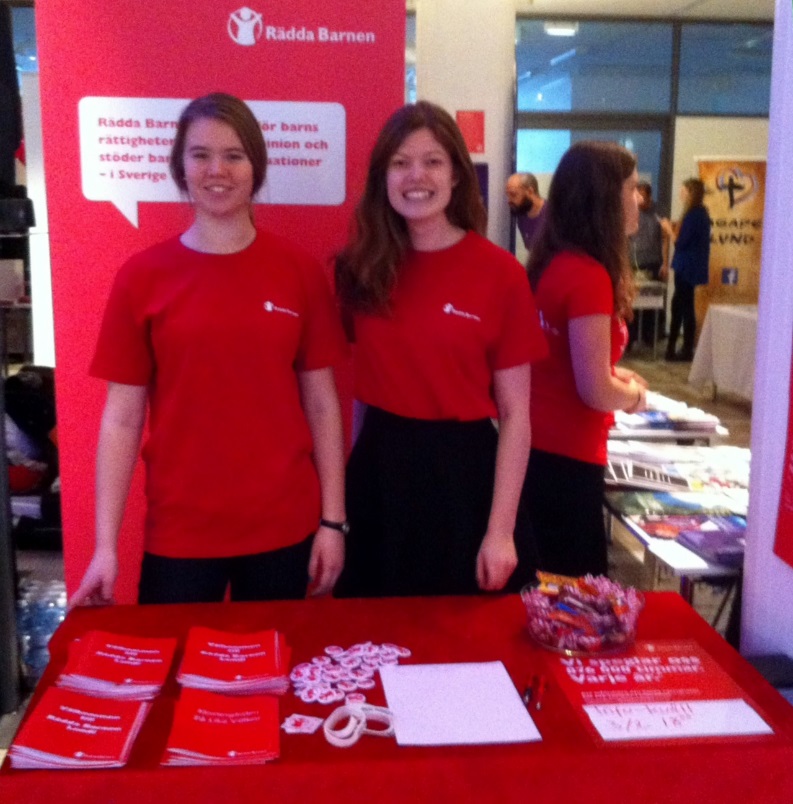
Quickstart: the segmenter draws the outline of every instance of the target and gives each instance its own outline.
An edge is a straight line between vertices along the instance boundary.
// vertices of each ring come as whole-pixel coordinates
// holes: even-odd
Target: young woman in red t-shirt
[[[532,451],[523,494],[539,546],[542,569],[571,575],[607,573],[606,539],[603,516],[604,472],[608,434],[615,410],[637,411],[645,408],[645,381],[634,373],[616,365],[628,341],[625,320],[631,316],[632,276],[628,258],[628,236],[637,231],[639,221],[636,160],[630,152],[611,142],[579,142],[565,153],[554,175],[546,204],[546,225],[529,257],[528,272],[549,348],[549,357],[535,365],[531,398]]]
[[[483,238],[486,216],[473,166],[458,127],[444,110],[424,101],[394,112],[382,130],[372,152],[364,196],[357,208],[355,232],[336,264],[337,289],[354,345],[355,397],[367,410],[347,468],[347,509],[351,529],[347,543],[347,564],[337,591],[350,595],[460,594],[518,586],[532,575],[536,565],[534,546],[526,517],[517,511],[530,443],[528,410],[531,361],[546,353],[526,275],[513,257]]]
[[[237,98],[218,92],[190,102],[180,117],[170,159],[172,177],[191,202],[195,219],[185,233],[134,256],[118,272],[106,311],[90,373],[109,382],[99,436],[96,484],[96,549],[71,605],[111,602],[118,568],[117,540],[132,474],[138,458],[146,415],[150,421],[143,453],[147,471],[147,510],[139,600],[146,603],[222,601],[228,586],[233,600],[303,597],[310,583],[315,593],[329,593],[342,567],[344,543],[343,443],[339,408],[332,367],[345,353],[344,336],[322,266],[294,245],[253,225],[252,199],[265,180],[267,156],[261,129],[252,112]]]

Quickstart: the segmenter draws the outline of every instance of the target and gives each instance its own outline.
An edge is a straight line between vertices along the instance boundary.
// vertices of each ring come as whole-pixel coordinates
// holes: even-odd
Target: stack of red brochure
[[[241,697],[229,697],[195,689],[183,689],[177,706],[162,765],[216,765],[220,766],[261,764],[279,757],[279,726],[278,699],[268,695]]]
[[[145,702],[97,698],[55,687],[46,691],[22,727],[9,751],[12,767],[25,769],[44,768],[106,768],[121,767],[126,764],[133,743],[151,705]]]
[[[243,634],[220,631],[202,627],[192,627],[189,632],[184,656],[177,678],[182,686],[232,695],[283,694],[289,688],[288,671],[291,653],[283,635],[274,630]]]
[[[128,700],[148,700],[154,698],[160,691],[165,681],[172,662],[177,640],[170,638],[147,638],[96,631],[90,631],[70,645],[67,663],[56,683],[60,687],[101,697]]]

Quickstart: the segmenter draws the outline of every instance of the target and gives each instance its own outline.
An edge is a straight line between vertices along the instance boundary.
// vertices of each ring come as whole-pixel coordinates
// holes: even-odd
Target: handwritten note
[[[724,700],[700,700],[634,704],[584,705],[584,709],[598,733],[605,741],[614,741],[685,737],[725,736],[771,734],[772,730],[747,702],[741,699]]]

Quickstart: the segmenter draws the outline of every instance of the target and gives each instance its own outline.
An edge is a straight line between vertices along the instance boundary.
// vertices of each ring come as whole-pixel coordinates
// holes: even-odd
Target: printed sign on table
[[[770,735],[772,730],[746,700],[742,690],[698,644],[692,641],[674,642],[638,642],[630,653],[613,657],[572,658],[560,657],[554,661],[554,672],[568,698],[599,738],[605,741],[618,741]]]

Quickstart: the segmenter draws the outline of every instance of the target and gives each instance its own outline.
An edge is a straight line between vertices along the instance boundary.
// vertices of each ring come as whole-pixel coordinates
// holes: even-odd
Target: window
[[[518,20],[516,37],[517,111],[548,112],[657,112],[669,110],[671,101],[671,83],[673,28],[671,23],[562,22]]]
[[[34,12],[33,7],[11,7],[13,43],[17,72],[38,72],[38,67]]]
[[[767,116],[769,112],[773,29],[771,25],[725,24],[688,24],[682,26],[678,107],[678,114],[735,115]]]
[[[416,75],[416,17],[415,13],[408,13],[406,20],[406,39],[405,62],[405,103],[415,103],[417,98]]]

